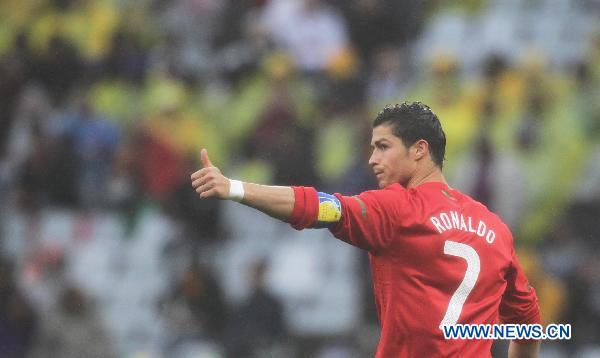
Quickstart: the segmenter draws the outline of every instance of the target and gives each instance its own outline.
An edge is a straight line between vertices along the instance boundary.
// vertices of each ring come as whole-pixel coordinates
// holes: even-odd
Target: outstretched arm
[[[201,198],[214,198],[234,200],[288,223],[297,230],[308,228],[327,228],[338,238],[350,244],[369,251],[379,251],[389,244],[394,232],[406,222],[410,224],[411,212],[420,212],[420,206],[409,200],[407,190],[398,184],[392,185],[384,190],[367,191],[356,196],[347,196],[317,192],[315,188],[294,186],[295,187],[270,186],[246,183],[228,179],[211,162],[205,149],[201,151],[202,168],[191,175],[192,185]]]
[[[191,175],[192,185],[201,198],[206,198],[215,197],[221,199],[235,199],[243,204],[261,211],[275,218],[286,221],[291,215],[294,208],[295,198],[293,189],[291,187],[262,185],[250,183],[241,183],[243,190],[243,194],[241,198],[237,197],[240,193],[234,188],[235,193],[231,193],[232,185],[232,181],[223,175],[219,169],[213,165],[208,156],[207,150],[202,148],[201,155],[201,160],[204,167]]]

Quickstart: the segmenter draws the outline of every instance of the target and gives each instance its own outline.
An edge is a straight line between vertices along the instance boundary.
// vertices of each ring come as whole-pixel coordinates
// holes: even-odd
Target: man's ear
[[[427,141],[422,139],[419,140],[413,144],[415,159],[419,160],[426,156],[429,152],[429,145]]]

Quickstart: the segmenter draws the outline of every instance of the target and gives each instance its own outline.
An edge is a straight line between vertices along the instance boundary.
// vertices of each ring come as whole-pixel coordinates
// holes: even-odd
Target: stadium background
[[[445,170],[453,186],[468,192],[501,214],[514,231],[521,260],[539,296],[544,323],[572,323],[573,340],[543,343],[542,357],[600,357],[600,122],[600,4],[595,0],[417,1],[361,0],[172,0],[2,0],[0,14],[0,355],[4,357],[40,356],[205,357],[362,357],[371,355],[379,337],[365,254],[332,239],[322,231],[298,232],[235,203],[196,199],[188,175],[199,167],[199,148],[207,147],[213,161],[230,177],[263,183],[313,185],[323,190],[352,194],[374,186],[366,163],[371,119],[384,104],[417,99],[431,106],[443,122],[449,140]],[[506,343],[495,345],[494,354],[502,354]]]

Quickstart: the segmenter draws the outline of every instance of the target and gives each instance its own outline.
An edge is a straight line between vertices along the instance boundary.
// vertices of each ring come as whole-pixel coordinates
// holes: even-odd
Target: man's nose
[[[377,163],[377,159],[375,153],[373,152],[370,157],[368,163],[371,166],[375,166]]]

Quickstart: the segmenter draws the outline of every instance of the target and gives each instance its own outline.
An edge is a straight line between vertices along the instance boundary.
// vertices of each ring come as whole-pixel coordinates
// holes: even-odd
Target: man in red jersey
[[[540,324],[540,317],[536,294],[530,286],[516,259],[511,232],[501,220],[480,203],[448,186],[442,172],[446,139],[439,120],[429,107],[417,102],[385,107],[374,120],[371,144],[373,150],[369,163],[377,178],[380,189],[364,192],[356,196],[321,193],[310,187],[266,186],[227,179],[211,162],[205,149],[200,153],[204,167],[191,175],[192,185],[201,198],[215,197],[235,200],[291,224],[295,229],[314,228],[328,228],[335,237],[369,252],[376,304],[381,326],[381,336],[376,357],[489,357],[492,340],[445,339],[442,330],[443,325],[512,323],[519,324]],[[540,341],[510,341],[509,357],[533,357],[538,356]]]

